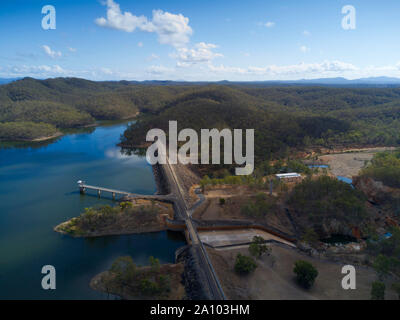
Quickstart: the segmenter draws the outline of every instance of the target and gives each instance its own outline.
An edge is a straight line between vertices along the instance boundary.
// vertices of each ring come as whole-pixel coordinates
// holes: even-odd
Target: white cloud
[[[310,48],[306,47],[308,46],[303,45],[301,46],[300,47],[300,52],[301,50],[304,54],[305,53],[310,51]]]
[[[106,0],[108,1],[104,4],[107,5],[107,18],[102,17],[95,20],[96,24],[103,27],[108,27],[128,32],[133,32],[137,28],[142,29],[142,30],[148,27],[149,23],[146,17],[142,16],[136,16],[129,12],[122,13],[119,5],[112,0]]]
[[[71,52],[75,53],[77,50],[76,48],[68,47],[68,50]]]
[[[138,42],[137,46],[139,47],[143,47],[143,43],[142,42]]]
[[[174,14],[160,10],[153,10],[153,15],[151,20],[144,16],[137,16],[129,12],[121,12],[120,6],[112,0],[107,0],[107,18],[102,17],[95,20],[96,24],[103,27],[107,27],[127,32],[132,32],[138,29],[142,31],[154,33],[158,34],[158,41],[162,44],[168,44],[177,47],[182,46],[189,42],[190,37],[192,34],[192,30],[189,24],[189,19],[181,14]]]
[[[28,76],[46,77],[57,76],[62,76],[67,74],[67,71],[58,65],[48,66],[50,65],[43,65],[33,66],[23,65],[21,66],[15,66],[9,67],[3,70],[3,73],[6,73],[11,76],[21,77]]]
[[[159,56],[153,53],[146,59],[149,61],[151,61],[156,60],[160,58]]]
[[[174,71],[174,69],[173,68],[169,68],[161,65],[153,65],[146,69],[147,73],[154,75],[161,75],[169,73]]]
[[[351,64],[339,61],[325,61],[321,63],[301,63],[299,64],[282,66],[272,65],[261,67],[250,66],[246,68],[234,67],[227,67],[223,65],[218,66],[210,65],[210,71],[221,73],[234,73],[250,75],[256,75],[276,78],[282,76],[299,76],[316,75],[321,76],[336,73],[352,71],[356,71],[359,69]]]
[[[275,26],[275,22],[269,21],[265,23],[264,26],[268,28],[274,27]]]
[[[222,57],[222,54],[213,52],[213,48],[214,49],[218,47],[214,44],[201,42],[195,45],[194,48],[189,49],[185,47],[181,48],[178,48],[176,53],[172,54],[171,57],[178,59],[177,64],[180,67],[186,67],[194,64],[201,63],[209,63],[214,59],[218,57]]]
[[[334,77],[344,77],[350,79],[385,76],[400,78],[400,62],[385,65],[356,66],[350,63],[336,60],[330,61],[326,61],[311,63],[301,63],[285,65],[253,65],[241,66],[217,65],[211,62],[204,64],[193,64],[183,68],[166,66],[159,64],[155,64],[147,68],[143,67],[121,70],[104,67],[100,68],[73,70],[65,69],[59,65],[22,65],[16,66],[0,65],[0,78],[5,78],[24,77],[28,76],[36,78],[69,77],[79,77],[94,80],[148,80],[161,79],[199,81],[214,81],[226,79],[233,81],[287,80],[325,78]]]
[[[305,36],[310,36],[311,34],[309,31],[305,30],[303,32],[304,37]]]
[[[59,51],[53,51],[49,46],[45,45],[42,46],[42,47],[45,53],[50,57],[54,59],[55,58],[61,57],[62,55],[63,54]]]

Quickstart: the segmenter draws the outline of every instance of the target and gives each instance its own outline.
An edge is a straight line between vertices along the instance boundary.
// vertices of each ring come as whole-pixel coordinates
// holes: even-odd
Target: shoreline
[[[105,223],[101,221],[106,217],[101,210],[93,211],[90,215],[91,220],[87,220],[87,214],[81,214],[59,224],[53,228],[55,232],[75,238],[89,238],[119,235],[140,234],[167,231],[168,229],[166,222],[166,218],[173,217],[174,213],[173,207],[171,204],[155,200],[155,201],[139,199],[135,199],[130,207],[113,207],[112,220]]]
[[[62,132],[57,132],[56,134],[49,136],[45,136],[32,139],[20,139],[12,140],[4,139],[0,139],[0,142],[19,143],[17,142],[41,142],[51,140],[60,137],[64,135]]]
[[[45,136],[32,139],[18,139],[14,140],[4,139],[0,139],[0,142],[16,143],[23,142],[27,143],[31,142],[31,143],[48,141],[57,138],[64,136],[71,133],[65,133],[61,131],[57,131],[54,135],[49,136]],[[75,127],[69,128],[64,128],[65,130],[69,130],[90,128],[94,128],[104,125],[100,122],[102,121],[119,122],[123,123],[123,122],[136,119],[140,112],[135,113],[135,114],[124,117],[120,119],[110,120],[96,120],[94,123]]]
[[[53,232],[54,231],[63,235],[72,237],[73,238],[98,238],[110,236],[128,235],[139,234],[154,233],[166,231],[170,230],[166,227],[168,226],[150,227],[149,228],[142,230],[134,230],[132,231],[128,230],[121,231],[99,232],[94,232],[82,234],[72,234],[58,228],[68,225],[73,218],[71,219],[61,223],[53,228]]]

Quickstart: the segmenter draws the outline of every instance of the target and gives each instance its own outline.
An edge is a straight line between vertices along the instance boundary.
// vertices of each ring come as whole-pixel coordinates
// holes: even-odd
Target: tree
[[[121,202],[120,205],[121,210],[124,210],[128,208],[132,208],[132,202],[126,201],[128,202]]]
[[[115,274],[118,281],[118,282],[123,283],[128,283],[132,281],[135,277],[137,273],[136,267],[131,256],[124,256],[116,259],[112,265],[109,271]]]
[[[373,267],[377,273],[380,280],[384,279],[383,278],[389,274],[391,267],[391,259],[388,257],[382,254],[379,254],[375,260],[373,264]]]
[[[249,251],[251,255],[257,258],[259,258],[264,254],[271,251],[271,249],[265,244],[265,240],[262,237],[258,236],[254,236],[253,240],[249,247]]]
[[[242,275],[248,274],[254,271],[257,267],[257,265],[253,258],[246,256],[243,255],[239,253],[236,258],[235,264],[235,268],[234,266],[236,272]]]
[[[222,207],[226,202],[226,200],[224,198],[220,198],[219,201],[219,203]]]
[[[154,281],[151,280],[147,278],[145,278],[140,281],[140,288],[141,292],[145,295],[149,295],[150,296],[158,294],[160,291],[159,285]]]
[[[398,283],[395,283],[392,285],[392,289],[398,294],[398,298],[400,301],[400,282],[396,282]]]
[[[151,270],[154,272],[159,272],[160,268],[160,264],[159,259],[155,258],[152,256],[149,257],[149,261],[151,268]]]
[[[318,272],[316,268],[310,263],[306,261],[302,260],[299,260],[295,262],[294,272],[296,275],[296,279],[299,284],[300,285],[305,288],[308,289],[314,284],[315,280],[318,275]]]
[[[384,300],[385,298],[385,290],[386,288],[384,283],[379,281],[376,281],[372,283],[371,294],[371,299],[374,300]]]
[[[302,238],[303,241],[311,245],[318,243],[319,239],[319,237],[318,235],[313,228],[308,228],[305,232]]]

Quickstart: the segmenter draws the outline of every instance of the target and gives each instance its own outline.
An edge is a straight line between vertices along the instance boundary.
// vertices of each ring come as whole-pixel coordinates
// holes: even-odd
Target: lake
[[[98,273],[108,269],[118,256],[131,255],[136,264],[148,264],[148,258],[152,256],[159,258],[161,263],[173,263],[175,250],[185,244],[184,238],[180,233],[166,232],[93,238],[73,238],[61,235],[53,231],[54,226],[81,213],[87,207],[102,204],[115,204],[110,197],[100,199],[93,195],[80,195],[76,181],[81,179],[92,185],[97,185],[137,193],[152,194],[157,190],[151,167],[144,158],[135,155],[129,156],[123,155],[116,145],[127,124],[118,124],[107,125],[68,134],[51,143],[42,143],[31,146],[24,144],[0,149],[0,299],[106,299],[107,295],[90,290],[89,283],[91,278]],[[54,265],[57,275],[56,290],[42,290],[41,285],[41,270],[43,265]]]

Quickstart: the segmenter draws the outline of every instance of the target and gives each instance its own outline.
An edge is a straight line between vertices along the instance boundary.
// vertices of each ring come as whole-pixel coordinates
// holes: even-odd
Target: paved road
[[[199,237],[196,229],[192,222],[191,213],[192,211],[188,207],[184,197],[185,192],[180,183],[175,171],[174,165],[170,163],[167,157],[167,164],[162,165],[166,179],[167,179],[170,187],[170,192],[175,198],[176,213],[180,219],[184,219],[187,227],[194,251],[199,260],[201,268],[204,272],[210,294],[213,300],[224,300],[226,299],[223,291],[213,267],[206,251]]]

